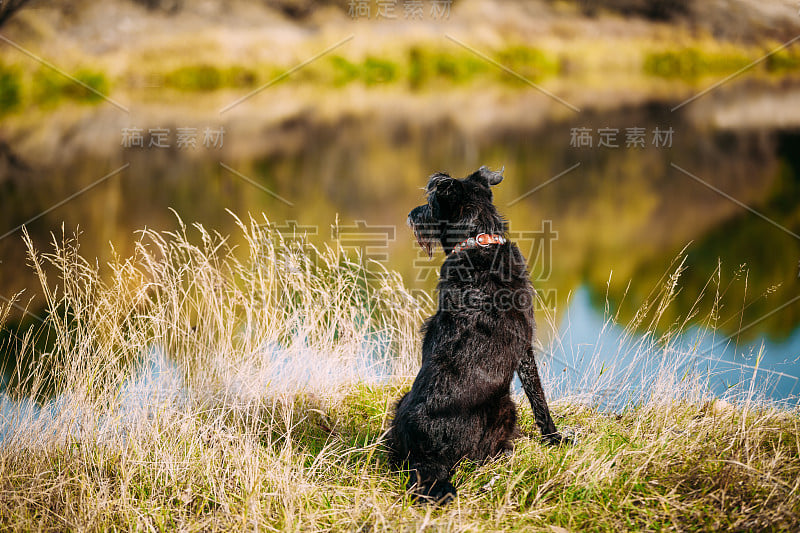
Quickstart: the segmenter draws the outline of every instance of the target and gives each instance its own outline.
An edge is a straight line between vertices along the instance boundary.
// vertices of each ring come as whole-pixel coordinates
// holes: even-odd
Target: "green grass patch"
[[[323,89],[359,84],[369,88],[384,86],[413,91],[480,84],[506,85],[521,88],[531,81],[538,82],[559,75],[576,76],[592,72],[599,67],[581,56],[570,57],[570,52],[559,53],[527,44],[512,44],[484,51],[490,61],[457,45],[409,44],[403,49],[382,54],[373,53],[358,59],[336,54],[321,59],[290,73],[290,66],[264,63],[253,65],[219,65],[212,62],[190,63],[170,70],[153,67],[152,76],[162,81],[165,87],[187,92],[207,93],[224,89],[248,89],[273,80],[297,86],[310,85]],[[0,65],[0,114],[12,113],[30,105],[52,107],[64,101],[98,103],[113,87],[107,75],[99,70],[79,67],[69,72],[79,83],[41,65],[27,68]],[[632,67],[641,76],[678,79],[691,83],[704,76],[721,76],[735,72],[761,55],[762,51],[733,47],[695,45],[682,48],[667,48],[646,52],[642,68]],[[779,75],[800,71],[800,48],[793,46],[774,53],[747,72]],[[132,72],[119,78],[135,86],[142,81]],[[565,74],[565,66],[568,62],[571,66]]]
[[[66,97],[76,100],[88,102],[97,102],[103,99],[103,95],[109,93],[110,85],[104,73],[84,69],[75,73],[74,77],[80,84],[73,82],[63,86],[63,92]]]
[[[456,49],[429,49],[419,46],[413,46],[400,58],[385,58],[370,56],[361,61],[354,61],[339,55],[333,56],[318,65],[313,65],[294,76],[296,82],[315,82],[339,87],[353,83],[361,83],[367,86],[383,84],[402,84],[413,90],[420,90],[432,86],[469,84],[489,77],[495,83],[517,84],[524,83],[517,77],[509,74],[470,52]],[[560,63],[557,57],[537,49],[517,46],[502,50],[494,55],[497,61],[527,79],[537,80],[560,73]]]
[[[550,76],[558,75],[561,69],[559,60],[552,54],[539,49],[521,46],[515,46],[502,50],[498,55],[497,60],[503,65],[514,71],[521,76],[535,81]],[[524,83],[524,81],[514,76],[509,76],[515,83]]]
[[[483,463],[461,462],[452,477],[459,492],[457,503],[435,510],[412,504],[403,488],[404,476],[390,470],[380,437],[391,416],[390,405],[408,387],[356,385],[334,401],[306,396],[239,404],[222,399],[159,415],[121,441],[74,440],[33,454],[20,449],[0,448],[1,481],[0,524],[13,530],[80,528],[91,524],[124,529],[170,528],[211,530],[235,528],[244,524],[261,529],[335,530],[339,531],[416,529],[513,531],[563,529],[601,531],[669,529],[694,530],[791,530],[800,507],[796,480],[800,472],[797,444],[800,435],[795,414],[779,410],[737,406],[715,411],[702,404],[646,405],[617,416],[561,402],[554,409],[558,425],[581,429],[576,444],[554,448],[541,443],[536,432],[528,431],[533,416],[525,403],[520,410],[525,435],[516,441],[514,453]]]
[[[99,103],[110,90],[110,83],[104,73],[89,69],[80,69],[74,72],[68,77],[47,68],[41,67],[31,75],[29,93],[26,100],[35,105],[52,106],[64,100],[69,100],[86,103]]]
[[[212,91],[227,87],[242,88],[254,86],[258,81],[258,75],[254,70],[240,66],[219,67],[202,63],[201,65],[187,65],[170,72],[164,76],[165,86],[185,91]]]
[[[407,53],[407,82],[411,88],[420,88],[431,83],[448,83],[459,84],[468,82],[490,71],[492,66],[474,55],[461,52],[442,50],[428,50],[418,47],[412,47]]]
[[[678,50],[671,50],[656,52],[651,52],[646,55],[644,62],[644,70],[646,74],[656,76],[668,78],[678,78],[690,80],[709,75],[730,74],[748,65],[753,60],[743,52],[732,51],[728,52],[710,52],[697,47],[689,47]]]
[[[524,83],[520,78],[502,70],[488,61],[468,51],[458,50],[428,50],[418,47],[413,47],[408,51],[407,82],[413,88],[420,88],[431,83],[445,83],[460,84],[472,82],[489,75],[498,83],[517,84]],[[560,61],[555,55],[536,48],[520,46],[512,46],[487,55],[520,76],[532,80],[540,80],[546,77],[557,75],[561,70]]]
[[[396,82],[400,74],[401,65],[389,59],[369,56],[360,62],[355,62],[342,56],[337,55],[331,57],[317,65],[310,66],[293,75],[289,82],[311,83],[341,87],[356,82],[371,86]]]
[[[20,80],[20,73],[19,69],[0,64],[0,115],[8,113],[17,109],[20,105],[22,92]]]
[[[800,47],[795,46],[782,49],[768,56],[765,61],[765,65],[768,72],[777,74],[791,72],[797,72],[800,68]]]
[[[397,65],[391,61],[375,57],[367,57],[363,64],[363,71],[364,81],[366,85],[390,83],[396,79],[397,73]]]
[[[361,74],[361,67],[358,65],[343,57],[338,55],[336,56],[332,56],[329,61],[333,71],[332,78],[333,85],[338,87],[345,85],[358,79]]]

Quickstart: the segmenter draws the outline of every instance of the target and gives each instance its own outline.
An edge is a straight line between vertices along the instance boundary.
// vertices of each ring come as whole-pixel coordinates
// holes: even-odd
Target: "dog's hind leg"
[[[549,410],[534,357],[534,351],[531,346],[526,351],[520,362],[517,372],[526,395],[529,399],[536,422],[542,433],[544,440],[550,444],[559,444],[564,440],[557,430]]]
[[[499,400],[498,406],[487,413],[487,417],[490,422],[486,428],[475,450],[468,457],[473,460],[480,462],[497,457],[502,454],[511,454],[514,448],[513,440],[520,436],[517,424],[516,405],[510,395],[507,394]]]

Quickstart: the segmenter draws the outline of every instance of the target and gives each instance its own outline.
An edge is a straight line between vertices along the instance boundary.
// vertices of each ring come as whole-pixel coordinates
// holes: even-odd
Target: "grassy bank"
[[[314,249],[295,235],[279,234],[267,224],[247,221],[240,226],[250,252],[245,260],[236,259],[225,238],[197,226],[170,233],[143,232],[134,257],[116,259],[103,269],[79,256],[74,240],[59,238],[45,255],[29,242],[32,263],[46,282],[49,312],[39,333],[19,331],[4,345],[29,362],[28,371],[12,373],[0,401],[0,523],[4,529],[304,530],[457,530],[792,529],[800,516],[800,430],[797,413],[759,401],[757,382],[723,401],[708,401],[706,375],[687,375],[655,344],[640,356],[658,359],[659,376],[631,375],[631,368],[602,368],[582,381],[605,390],[617,379],[644,384],[626,405],[612,412],[598,410],[590,390],[570,391],[552,380],[547,383],[558,425],[576,436],[575,446],[546,448],[538,440],[529,408],[523,406],[521,424],[526,437],[519,440],[513,455],[482,465],[463,463],[454,476],[461,495],[455,504],[439,511],[410,504],[397,473],[389,471],[381,441],[394,401],[408,386],[417,366],[418,326],[432,304],[410,296],[397,275],[344,254],[340,246]],[[654,299],[651,318],[657,321],[675,294],[680,268]]]
[[[458,530],[550,530],[554,525],[569,530],[693,529],[710,530],[792,530],[800,515],[797,413],[743,406],[718,408],[694,404],[642,405],[615,417],[564,402],[556,403],[557,424],[581,428],[577,445],[556,449],[539,444],[529,409],[523,409],[523,427],[529,436],[518,441],[513,456],[484,465],[461,464],[454,478],[460,493],[457,503],[437,512],[411,504],[401,488],[399,475],[389,471],[384,451],[377,442],[387,423],[387,408],[400,392],[400,387],[354,387],[342,399],[331,403],[303,397],[290,402],[262,400],[240,405],[207,402],[182,409],[162,409],[122,439],[78,438],[0,451],[0,522],[5,530],[109,528],[172,530],[252,529],[361,531],[413,529]]]
[[[127,68],[121,70],[118,64],[104,66],[102,59],[87,67],[85,58],[61,61],[62,74],[45,66],[25,61],[13,50],[0,55],[0,114],[21,113],[33,108],[50,109],[66,102],[101,103],[104,95],[143,98],[148,101],[169,101],[221,91],[240,92],[280,83],[296,87],[313,87],[315,91],[334,91],[349,86],[360,86],[368,89],[383,88],[403,95],[463,88],[483,90],[487,85],[509,91],[529,91],[531,83],[556,83],[567,88],[579,86],[602,96],[604,90],[634,87],[657,95],[666,86],[694,90],[743,69],[744,75],[770,86],[800,73],[800,48],[794,46],[779,51],[760,61],[777,43],[767,43],[762,46],[724,44],[706,39],[684,40],[680,45],[637,38],[629,41],[544,43],[537,45],[512,43],[498,47],[478,46],[477,53],[450,42],[443,45],[440,41],[402,42],[384,50],[378,48],[366,54],[348,53],[346,47],[295,72],[293,68],[304,59],[301,53],[295,60],[282,63],[248,60],[237,62],[219,54],[202,59],[188,58],[176,67],[174,58],[186,53],[178,49],[173,53],[146,54],[131,59]]]

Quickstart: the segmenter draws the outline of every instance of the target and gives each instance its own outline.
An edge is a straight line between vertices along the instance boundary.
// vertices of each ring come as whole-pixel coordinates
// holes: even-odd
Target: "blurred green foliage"
[[[370,85],[381,83],[388,83],[395,80],[397,73],[397,65],[391,61],[373,57],[367,57],[363,64],[363,74],[365,84]]]
[[[531,81],[538,82],[564,73],[565,58],[556,52],[526,45],[514,44],[488,52],[489,60],[455,46],[439,47],[414,44],[404,51],[379,56],[374,54],[358,59],[332,55],[296,71],[275,64],[217,65],[210,63],[186,64],[165,72],[155,67],[149,74],[163,81],[164,87],[187,92],[209,92],[229,88],[238,89],[251,88],[267,82],[309,83],[323,87],[342,87],[356,82],[369,87],[389,84],[415,91],[441,86],[477,84],[521,85]],[[28,105],[51,107],[64,100],[96,104],[110,91],[112,84],[107,74],[99,70],[79,68],[71,73],[72,79],[43,66],[32,68],[0,64],[0,114],[15,112]],[[687,80],[691,82],[703,76],[729,74],[749,65],[762,51],[734,47],[710,50],[697,45],[683,48],[653,50],[645,54],[641,72],[646,76]],[[790,47],[771,54],[751,70],[756,73],[784,74],[800,71],[800,47]],[[573,64],[569,72],[591,69],[591,64]],[[122,81],[136,87],[138,78],[129,76]]]
[[[259,79],[255,71],[241,66],[219,67],[206,64],[183,66],[165,75],[165,86],[187,91],[211,91],[227,87],[241,88],[255,85]]]
[[[50,70],[40,69],[33,74],[31,92],[32,101],[40,105],[46,105],[55,103],[61,95],[61,91],[62,77],[58,74]]]
[[[765,61],[766,67],[769,72],[778,73],[800,70],[800,50],[797,46],[790,48],[785,48],[769,55]]]
[[[360,74],[360,67],[356,64],[341,56],[331,56],[330,63],[334,71],[333,78],[333,84],[336,86],[343,86],[357,79]]]
[[[577,0],[573,3],[578,5],[583,13],[590,16],[596,16],[602,11],[619,13],[625,16],[639,16],[654,20],[670,20],[691,14],[693,7],[693,0]]]
[[[520,80],[467,51],[439,50],[413,46],[400,58],[391,59],[369,56],[362,61],[355,61],[336,55],[319,65],[315,65],[302,74],[302,78],[324,83],[328,82],[337,87],[356,82],[368,85],[398,82],[406,84],[413,91],[437,84],[463,84],[473,82],[489,74],[494,74],[491,81],[499,83],[518,83]],[[526,78],[536,80],[560,73],[560,61],[556,56],[535,48],[516,46],[502,50],[496,55],[498,62]]]
[[[486,62],[472,55],[458,54],[447,51],[432,51],[417,47],[412,47],[408,53],[408,82],[411,88],[417,89],[433,80],[444,80],[455,83],[462,83],[471,80],[477,75],[485,73],[490,67]]]
[[[744,52],[737,51],[725,52],[709,52],[696,47],[691,47],[682,49],[648,53],[645,58],[644,65],[645,74],[671,78],[695,79],[702,76],[733,72],[746,66],[752,61]]]
[[[69,78],[48,68],[41,68],[33,73],[31,81],[30,99],[32,103],[46,106],[53,105],[63,99],[69,99],[81,102],[94,103],[102,100],[104,94],[109,93],[110,83],[104,73],[87,69],[80,69],[71,75],[74,79]]]
[[[557,75],[561,71],[559,59],[551,54],[535,48],[520,46],[513,46],[500,52],[497,59],[502,64],[520,75],[533,80],[537,80],[549,76]],[[513,80],[523,82],[518,78],[512,77]]]
[[[104,73],[84,69],[75,73],[74,77],[84,85],[80,85],[69,79],[62,87],[63,96],[77,100],[89,102],[96,102],[102,100],[102,95],[109,93],[109,83]],[[91,88],[92,90],[88,89],[87,86]]]
[[[219,89],[223,83],[221,71],[217,68],[209,65],[199,65],[197,66],[188,66],[179,68],[166,76],[165,81],[167,85],[178,89],[207,91]]]
[[[13,111],[19,106],[21,97],[21,90],[19,78],[19,72],[17,69],[0,64],[0,115]]]

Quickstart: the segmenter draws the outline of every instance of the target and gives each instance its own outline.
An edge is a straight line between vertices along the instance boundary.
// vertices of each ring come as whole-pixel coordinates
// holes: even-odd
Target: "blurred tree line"
[[[324,6],[335,6],[346,10],[348,5],[348,0],[262,0],[264,5],[282,12],[292,18],[302,18],[311,14],[314,10]],[[178,12],[183,7],[185,0],[132,0],[135,2],[143,5],[149,9],[172,13]]]
[[[654,20],[671,20],[677,17],[691,14],[692,0],[577,0],[584,14],[591,16],[596,15],[600,9],[622,13],[627,16],[638,16]]]
[[[800,22],[794,9],[789,4],[768,8],[757,0],[705,0],[701,2],[686,0],[531,0],[521,3],[516,0],[484,0],[488,6],[501,7],[512,3],[524,6],[531,16],[536,17],[542,13],[555,10],[568,17],[578,15],[589,17],[599,17],[605,14],[617,14],[625,17],[672,23],[709,33],[717,38],[757,42],[764,39],[773,40],[786,40],[795,36],[800,29]],[[268,9],[280,12],[293,20],[303,20],[321,9],[333,7],[347,13],[356,0],[253,0],[252,4],[257,3]],[[56,7],[65,13],[76,12],[96,0],[61,0],[57,3],[46,0],[0,0],[0,26],[23,6],[38,7]],[[190,0],[102,0],[111,3],[134,3],[169,16],[190,9],[193,5]],[[452,0],[453,9],[457,11],[462,0]],[[234,2],[215,0],[222,6],[232,6]],[[569,6],[575,9],[562,10],[558,7]],[[394,0],[398,5],[409,0]],[[374,7],[378,0],[368,0]],[[422,0],[427,3],[433,0]]]
[[[616,12],[629,16],[639,16],[656,20],[669,20],[681,15],[689,15],[691,11],[691,0],[575,0],[584,14],[590,16],[595,16],[602,10]],[[265,6],[282,12],[292,18],[304,18],[320,7],[334,6],[344,10],[348,10],[349,0],[261,0]],[[178,13],[184,6],[187,0],[128,0],[144,6],[148,9],[171,14]],[[30,0],[1,0],[0,5],[0,26],[22,7],[30,2]],[[73,2],[66,1],[62,7],[69,8]],[[452,3],[457,5],[457,0]]]
[[[590,16],[594,16],[601,10],[612,11],[631,16],[640,16],[656,20],[668,20],[680,15],[686,15],[690,13],[691,0],[577,0],[583,13]],[[335,6],[347,11],[350,1],[346,0],[263,0],[264,5],[280,11],[293,18],[302,18],[311,14],[314,10],[324,6]],[[172,13],[180,10],[185,0],[132,0],[144,5],[148,8]],[[453,5],[459,3],[454,0]],[[400,3],[405,0],[396,0]]]

